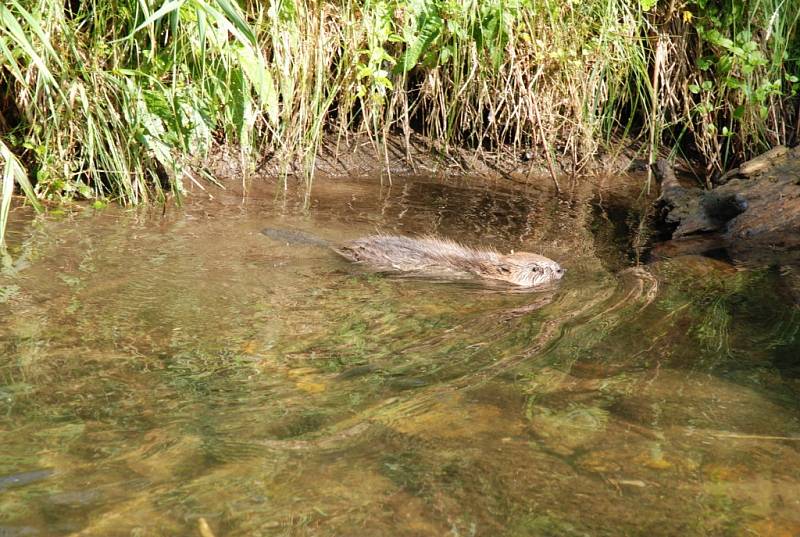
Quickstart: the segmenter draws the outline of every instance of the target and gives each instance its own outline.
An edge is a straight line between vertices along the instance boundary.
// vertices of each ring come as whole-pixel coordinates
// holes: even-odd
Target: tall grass
[[[310,170],[323,137],[367,133],[378,143],[389,133],[420,133],[440,141],[442,150],[459,145],[479,152],[539,148],[539,154],[578,169],[621,136],[637,139],[652,155],[662,141],[684,148],[707,164],[708,177],[767,146],[796,139],[799,0],[699,0],[656,5],[655,0],[341,0],[240,0],[7,0],[0,5],[0,162],[4,167],[2,218],[6,216],[13,182],[31,199],[103,198],[131,204],[183,193],[186,181],[197,181],[192,167],[215,142],[237,146],[246,170],[256,155],[269,155],[281,162],[301,162]]]
[[[668,142],[682,145],[695,153],[706,164],[706,178],[709,183],[726,169],[774,145],[798,143],[798,93],[800,86],[800,36],[798,32],[800,0],[724,0],[718,1],[690,0],[681,8],[661,15],[660,32],[666,37],[665,57],[659,76],[665,81],[657,96],[662,105],[664,126]]]

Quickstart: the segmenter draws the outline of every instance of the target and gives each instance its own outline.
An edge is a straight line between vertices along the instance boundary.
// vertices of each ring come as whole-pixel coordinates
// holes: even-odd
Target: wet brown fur
[[[490,250],[470,248],[450,240],[433,237],[414,238],[388,235],[374,235],[348,242],[335,250],[350,261],[364,264],[378,270],[419,273],[440,276],[459,276],[468,275],[503,281],[524,287],[533,287],[560,280],[565,271],[554,261],[540,255],[524,252],[518,252],[506,255]]]

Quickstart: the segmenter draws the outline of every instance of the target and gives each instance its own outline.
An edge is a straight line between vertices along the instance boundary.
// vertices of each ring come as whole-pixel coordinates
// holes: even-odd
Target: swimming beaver
[[[351,261],[369,265],[379,270],[386,270],[444,275],[470,275],[507,282],[524,287],[534,287],[561,279],[565,271],[555,261],[536,254],[521,252],[504,255],[491,250],[479,250],[463,246],[453,241],[432,237],[414,238],[384,235],[373,235],[349,242],[334,250]]]

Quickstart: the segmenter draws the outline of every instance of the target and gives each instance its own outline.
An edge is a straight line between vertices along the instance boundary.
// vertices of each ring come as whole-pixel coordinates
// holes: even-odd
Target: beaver
[[[419,238],[385,235],[373,235],[348,242],[334,250],[351,261],[368,265],[378,270],[383,270],[447,276],[463,276],[467,275],[502,281],[528,288],[547,284],[561,279],[565,271],[557,262],[540,255],[524,252],[515,252],[505,255],[492,250],[474,249],[450,240],[427,236]]]

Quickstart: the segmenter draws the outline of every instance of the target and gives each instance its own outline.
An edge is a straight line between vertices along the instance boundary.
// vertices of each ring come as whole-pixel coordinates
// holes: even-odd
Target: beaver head
[[[533,287],[560,280],[566,271],[556,262],[544,256],[525,252],[517,252],[507,255],[500,256],[502,261],[496,266],[496,274],[491,276],[523,287]]]

